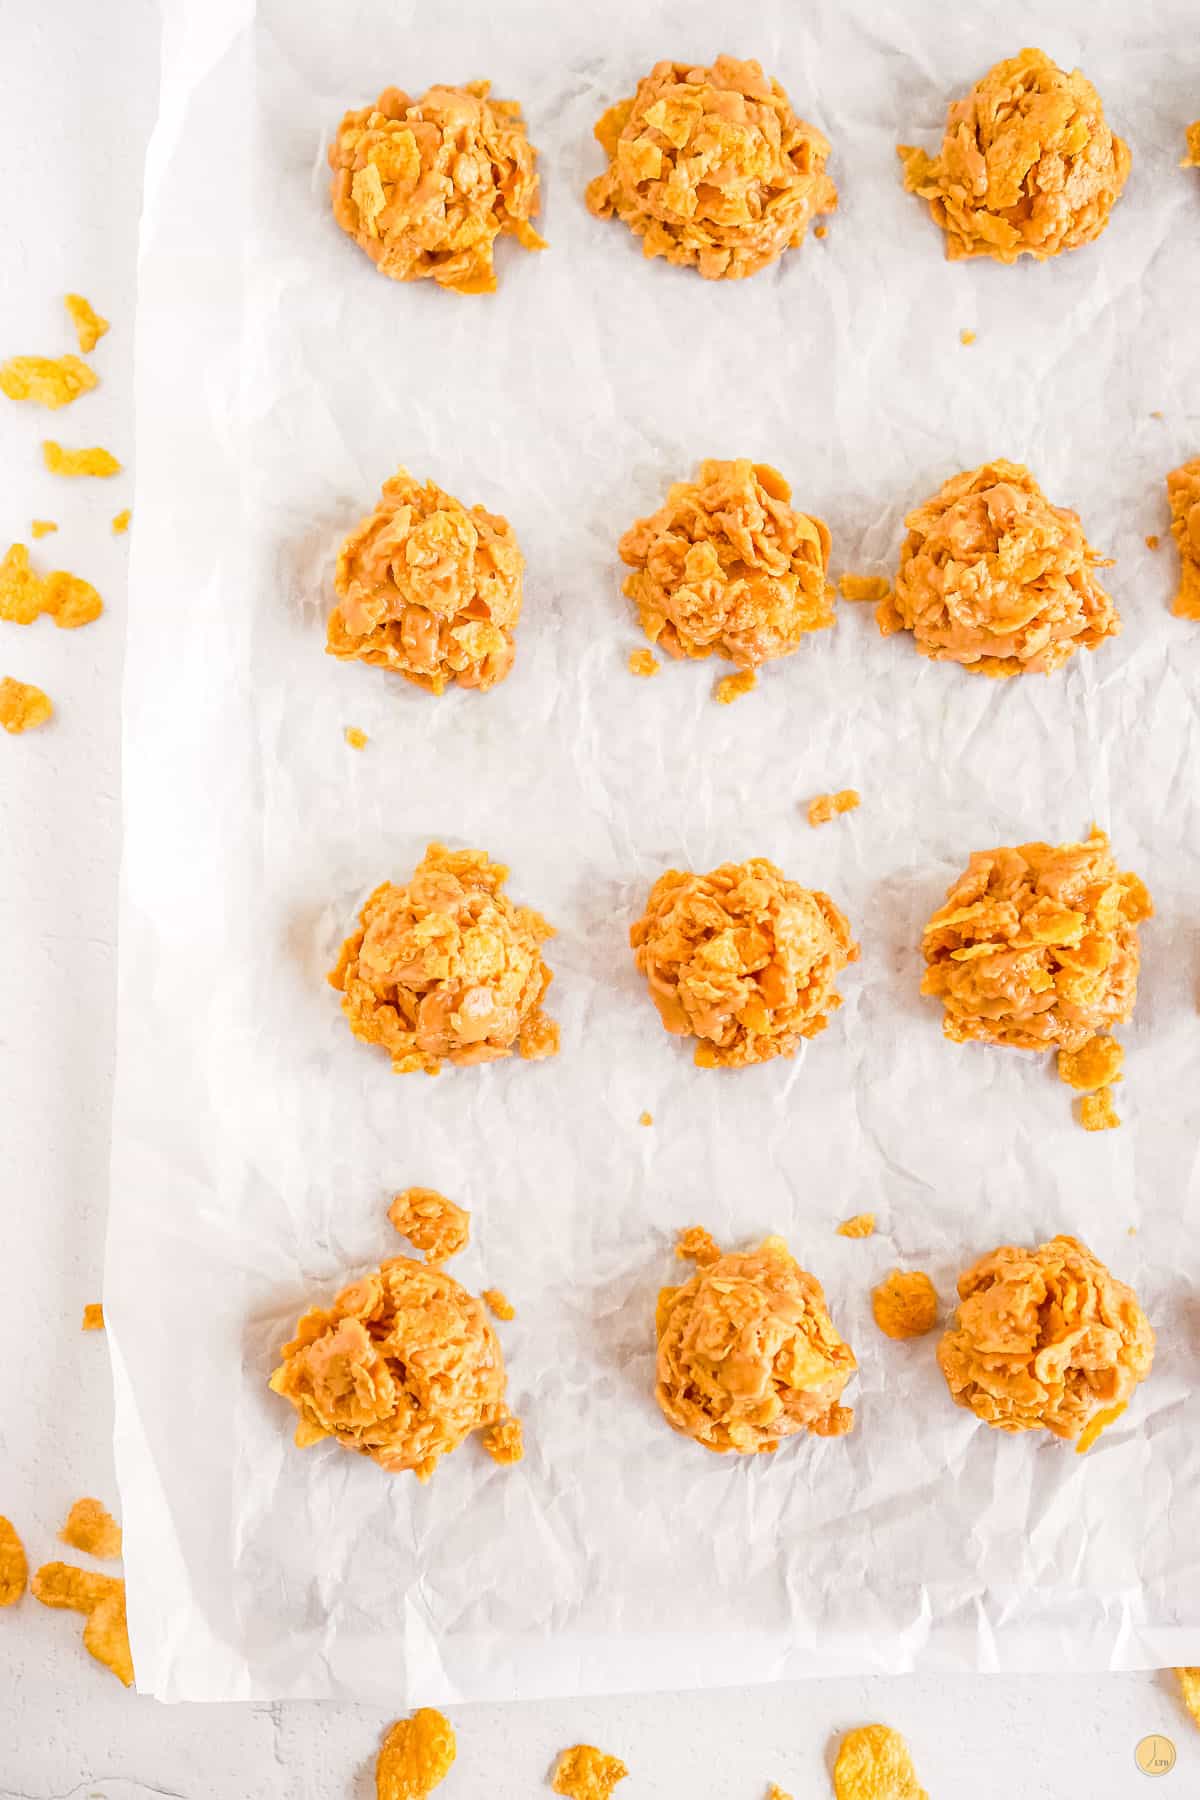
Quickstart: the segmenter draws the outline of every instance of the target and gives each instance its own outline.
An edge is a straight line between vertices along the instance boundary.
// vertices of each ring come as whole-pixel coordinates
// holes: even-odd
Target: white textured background
[[[58,517],[63,528],[41,552],[95,580],[110,605],[104,621],[77,635],[7,628],[1,669],[45,684],[60,710],[50,731],[0,744],[0,1168],[4,1195],[6,1299],[0,1331],[0,1509],[19,1523],[35,1563],[54,1554],[53,1531],[77,1493],[113,1494],[104,1340],[77,1332],[80,1306],[97,1292],[106,1191],[118,793],[117,716],[125,545],[109,536],[108,519],[128,498],[128,481],[69,487],[40,472],[35,449],[46,426],[67,441],[101,442],[130,458],[130,354],[136,218],[141,156],[154,105],[156,29],[152,8],[127,3],[100,20],[91,7],[61,3],[0,14],[0,61],[6,73],[0,164],[7,230],[0,284],[3,353],[70,349],[61,292],[78,287],[115,321],[94,359],[104,386],[58,419],[7,406],[0,415],[9,536],[25,538],[30,516]],[[1196,1792],[1200,1751],[1163,1677],[1063,1678],[833,1682],[716,1695],[457,1711],[461,1763],[445,1794],[533,1795],[559,1745],[586,1736],[622,1753],[634,1772],[625,1792],[700,1800],[756,1795],[773,1778],[805,1798],[825,1793],[825,1752],[836,1730],[882,1716],[906,1730],[931,1795],[1011,1796],[1132,1796],[1145,1790],[1131,1763],[1134,1741],[1151,1729],[1171,1733],[1183,1753],[1163,1792]],[[366,1795],[381,1713],[348,1707],[163,1708],[126,1694],[82,1653],[75,1621],[29,1603],[0,1616],[0,1795],[225,1798]]]

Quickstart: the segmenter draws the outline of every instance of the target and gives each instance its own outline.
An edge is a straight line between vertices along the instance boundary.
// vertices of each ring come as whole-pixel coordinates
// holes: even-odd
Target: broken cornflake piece
[[[675,1255],[681,1260],[694,1262],[701,1266],[718,1260],[721,1255],[720,1249],[711,1235],[704,1227],[694,1226],[679,1231]]]
[[[114,515],[111,524],[112,532],[116,535],[124,535],[128,530],[131,522],[132,514],[130,509],[126,508]]]
[[[368,734],[356,727],[347,727],[344,732],[344,738],[347,745],[353,749],[358,750],[364,749],[369,741]]]
[[[23,1544],[13,1524],[6,1517],[0,1516],[0,1609],[16,1603],[24,1593],[28,1577],[28,1566]]]
[[[93,1657],[112,1672],[127,1688],[134,1684],[134,1670],[128,1636],[126,1609],[125,1584],[119,1581],[115,1592],[103,1599],[89,1612],[83,1633],[83,1645]]]
[[[1093,1093],[1085,1094],[1078,1103],[1079,1121],[1086,1131],[1095,1132],[1119,1127],[1121,1121],[1115,1110],[1111,1088],[1103,1086]]]
[[[1081,1092],[1093,1092],[1123,1079],[1121,1072],[1124,1052],[1122,1046],[1110,1037],[1092,1036],[1076,1051],[1060,1050],[1057,1059],[1058,1076],[1064,1083]]]
[[[823,224],[818,224],[813,227],[813,236],[817,239],[823,239],[827,236],[828,228]]]
[[[1186,134],[1187,155],[1180,165],[1181,168],[1200,168],[1200,119],[1186,126]],[[1200,1723],[1200,1715],[1197,1716]]]
[[[436,1265],[461,1252],[469,1241],[470,1213],[436,1190],[423,1187],[411,1187],[395,1195],[388,1212],[389,1221],[398,1232],[417,1248],[425,1252],[427,1262]]]
[[[974,331],[965,328],[960,331],[959,335],[960,343],[965,346],[969,346],[975,343],[977,335]]]
[[[1200,1667],[1177,1667],[1175,1672],[1179,1681],[1182,1698],[1196,1724],[1200,1727]],[[1198,164],[1200,164],[1200,146],[1198,146]]]
[[[1192,620],[1200,620],[1200,456],[1196,456],[1167,475],[1166,482],[1171,515],[1171,532],[1178,547],[1180,559],[1180,584],[1171,609],[1175,615]]]
[[[807,816],[810,827],[816,827],[828,822],[837,816],[857,808],[861,802],[861,798],[857,790],[847,789],[838,792],[818,795],[808,805]]]
[[[842,1741],[834,1768],[835,1800],[930,1800],[927,1792],[918,1782],[906,1742],[899,1732],[880,1724],[872,1724],[851,1730]]]
[[[776,1783],[772,1782],[769,1786],[767,1794],[767,1800],[793,1800],[793,1797],[780,1788]]]
[[[661,666],[653,652],[645,648],[635,648],[629,652],[627,663],[629,671],[636,676],[647,678],[655,676],[660,672]]]
[[[70,450],[52,440],[44,440],[42,446],[44,464],[48,471],[61,476],[109,478],[121,473],[122,465],[110,452],[99,447]]]
[[[523,1427],[520,1419],[510,1416],[498,1421],[484,1432],[482,1438],[484,1449],[495,1462],[502,1466],[512,1466],[523,1459]]]
[[[508,1300],[503,1291],[495,1287],[482,1290],[481,1297],[494,1316],[503,1321],[510,1321],[516,1317],[515,1309]]]
[[[376,1800],[422,1800],[442,1782],[456,1759],[456,1739],[452,1725],[441,1712],[431,1708],[421,1708],[409,1718],[395,1722],[390,1728],[381,1747],[376,1766]]]
[[[106,1560],[118,1560],[122,1553],[122,1537],[121,1528],[98,1499],[88,1497],[77,1500],[72,1506],[59,1537],[62,1542],[79,1551]]]
[[[627,1767],[621,1760],[590,1745],[580,1744],[563,1751],[559,1756],[552,1775],[551,1785],[554,1792],[571,1800],[609,1800],[617,1784],[628,1775]]]
[[[105,1330],[105,1322],[103,1308],[101,1303],[87,1303],[83,1310],[81,1325],[83,1331]]]
[[[638,1124],[644,1127],[653,1125],[653,1115],[648,1111],[644,1111],[639,1115]]]
[[[109,329],[109,321],[95,312],[90,303],[81,295],[69,292],[65,297],[65,305],[76,329],[80,351],[90,354],[98,341]]]
[[[34,519],[31,524],[31,535],[36,540],[58,530],[57,522],[41,519]]]
[[[1145,542],[1148,549],[1152,551],[1157,551],[1160,546],[1160,537],[1156,534],[1147,534],[1145,538]]]
[[[53,706],[48,696],[39,687],[5,676],[0,682],[0,727],[10,734],[16,735],[45,724],[53,715]]]
[[[90,368],[72,354],[58,359],[33,356],[15,357],[0,365],[0,391],[14,401],[28,401],[54,409],[67,405],[98,384],[98,378]]]
[[[872,1311],[877,1326],[888,1337],[897,1340],[906,1340],[922,1336],[933,1330],[937,1322],[938,1302],[936,1290],[928,1275],[922,1271],[904,1271],[895,1268],[872,1292]]]
[[[1113,1406],[1101,1409],[1094,1414],[1077,1441],[1075,1448],[1077,1454],[1084,1454],[1089,1450],[1103,1431],[1126,1411],[1127,1403],[1121,1402]]]
[[[110,1597],[123,1586],[119,1578],[83,1569],[77,1566],[56,1561],[44,1565],[36,1571],[30,1583],[30,1590],[36,1599],[49,1608],[74,1610],[85,1614],[91,1612],[101,1601]]]
[[[861,602],[878,603],[887,598],[891,591],[889,581],[881,576],[864,576],[852,573],[843,573],[837,586],[842,600],[853,603]]]
[[[723,677],[715,684],[714,697],[721,705],[728,705],[752,691],[757,686],[757,673],[752,670],[745,670],[736,674]]]
[[[864,1239],[874,1234],[876,1221],[874,1213],[855,1214],[837,1226],[837,1234],[851,1239]]]

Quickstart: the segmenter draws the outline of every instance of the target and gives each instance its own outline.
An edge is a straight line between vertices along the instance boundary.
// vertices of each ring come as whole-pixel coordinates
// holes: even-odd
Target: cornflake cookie
[[[781,84],[765,76],[759,63],[720,56],[710,68],[662,60],[639,82],[635,95],[610,107],[595,126],[595,135],[610,160],[608,169],[587,186],[587,207],[600,218],[619,217],[642,242],[644,255],[695,268],[707,279],[735,279],[751,275],[802,243],[812,219],[835,210],[838,192],[824,170],[831,146],[820,132],[797,117]]]
[[[964,98],[950,103],[940,155],[931,159],[921,149],[899,145],[906,189],[927,200],[932,217],[945,233],[946,255],[951,260],[986,255],[1009,265],[1025,253],[1042,260],[1093,241],[1103,231],[1132,166],[1129,146],[1109,130],[1098,93],[1081,72],[1066,73],[1040,50],[1028,49],[995,65]]]
[[[908,1340],[928,1334],[937,1325],[938,1301],[936,1290],[929,1276],[922,1271],[904,1271],[894,1268],[872,1292],[872,1310],[876,1325],[884,1335],[895,1340]]]
[[[121,473],[122,464],[108,451],[98,447],[70,450],[51,440],[45,440],[42,445],[44,465],[48,471],[61,476],[76,477],[111,477]]]
[[[660,1290],[656,1314],[657,1352],[655,1396],[670,1426],[714,1453],[772,1453],[783,1439],[803,1431],[835,1437],[851,1430],[854,1411],[839,1404],[842,1391],[856,1367],[855,1355],[833,1326],[819,1281],[798,1266],[781,1238],[772,1237],[750,1252],[724,1254],[703,1263],[685,1284]]]
[[[68,313],[75,327],[81,352],[90,353],[104,334],[109,330],[109,321],[96,313],[85,297],[75,293],[67,293],[64,302]]]
[[[11,1606],[21,1598],[27,1585],[28,1567],[25,1551],[19,1535],[10,1520],[0,1515],[0,1608]]]
[[[365,1454],[390,1473],[412,1470],[423,1483],[432,1475],[440,1458],[452,1452],[470,1434],[502,1418],[506,1377],[500,1344],[481,1303],[444,1271],[398,1256],[343,1290],[328,1309],[315,1307],[302,1316],[268,1384],[300,1414],[294,1442],[303,1449],[332,1436],[342,1448]]]
[[[825,524],[790,507],[790,485],[771,466],[740,460],[700,462],[696,480],[674,483],[658,512],[637,521],[619,540],[619,556],[633,571],[622,584],[650,641],[676,658],[705,658],[715,653],[733,662],[740,671],[751,672],[765,661],[793,653],[807,634],[834,624],[832,590],[825,581],[831,537]]]
[[[742,864],[727,863],[705,874],[669,869],[651,887],[643,916],[630,928],[630,942],[666,1031],[698,1039],[693,1057],[698,1067],[741,1067],[793,1054],[801,1039],[818,1035],[842,1001],[834,986],[838,974],[860,954],[844,915],[827,895],[790,881],[768,859],[756,858]]]
[[[422,1187],[411,1187],[395,1195],[387,1215],[396,1231],[424,1253],[427,1263],[438,1264],[461,1252],[469,1241],[470,1213],[435,1190]]]
[[[907,1744],[899,1732],[880,1724],[872,1724],[851,1730],[842,1741],[834,1768],[834,1785],[836,1800],[930,1800],[927,1792],[918,1782]]]
[[[5,676],[0,682],[0,727],[10,734],[17,735],[47,723],[53,714],[53,705],[48,695],[39,687]]]
[[[1200,620],[1200,455],[1186,462],[1167,476],[1166,483],[1171,515],[1171,531],[1178,547],[1180,559],[1180,583],[1172,608],[1175,615],[1192,620]]]
[[[561,1752],[554,1769],[551,1782],[553,1792],[573,1800],[609,1800],[617,1784],[628,1776],[628,1769],[620,1759],[603,1752],[594,1746],[579,1744]]]
[[[514,655],[514,629],[521,613],[524,560],[509,522],[477,505],[469,509],[431,481],[422,486],[402,468],[384,484],[378,506],[345,538],[338,559],[334,585],[340,600],[328,619],[327,652],[341,660],[358,660],[393,671],[437,696],[451,683],[485,692],[508,674]]]
[[[441,1783],[457,1759],[456,1737],[451,1723],[441,1712],[431,1708],[421,1708],[409,1718],[397,1721],[390,1727],[379,1753],[376,1766],[376,1800],[421,1800]]]
[[[98,376],[74,354],[55,359],[33,356],[15,357],[0,365],[0,391],[14,401],[27,401],[55,409],[71,403],[81,395],[98,385]]]
[[[122,1554],[122,1529],[99,1500],[90,1497],[77,1500],[72,1506],[59,1537],[62,1542],[83,1553],[107,1560],[118,1560]]]
[[[943,1033],[954,1042],[979,1041],[1025,1049],[1081,1051],[1089,1039],[1132,1017],[1136,994],[1140,952],[1138,926],[1153,913],[1153,902],[1140,878],[1117,868],[1105,833],[1095,827],[1086,842],[1054,846],[1039,842],[975,853],[924,930],[922,947],[927,966],[920,991],[943,1002]]]
[[[958,1279],[959,1307],[938,1348],[938,1362],[954,1401],[990,1425],[1009,1432],[1043,1428],[1063,1439],[1076,1439],[1101,1410],[1124,1405],[1151,1370],[1156,1336],[1131,1289],[1116,1279],[1079,1240],[1063,1234],[1031,1250],[1005,1245],[982,1257]]]
[[[938,493],[908,515],[895,587],[878,605],[876,617],[882,636],[911,630],[917,650],[931,659],[956,662],[971,671],[994,677],[1053,672],[1079,648],[1094,649],[1122,626],[1114,603],[1093,572],[1112,563],[1090,548],[1076,513],[1049,503],[1028,468],[1000,459],[947,479]]]
[[[331,196],[335,220],[385,275],[400,282],[428,278],[462,295],[495,291],[494,244],[498,234],[513,235],[524,249],[539,250],[546,245],[530,222],[540,209],[536,153],[528,138],[518,102],[489,99],[490,83],[478,80],[461,87],[436,85],[415,101],[396,88],[386,88],[373,106],[346,113],[328,153],[333,173]]]
[[[537,1060],[558,1052],[558,1028],[540,1006],[552,977],[541,956],[541,944],[555,932],[538,912],[513,904],[504,891],[508,870],[478,850],[453,851],[434,843],[407,884],[382,883],[361,908],[358,927],[346,940],[328,982],[343,995],[342,1008],[356,1037],[387,1049],[395,1072],[438,1074],[444,1061],[461,1066],[497,1060],[518,1051],[523,1058]]]
[[[103,612],[103,602],[97,591],[86,581],[66,571],[54,571],[43,579],[31,569],[28,549],[23,544],[13,543],[0,564],[0,620],[26,625],[33,623],[41,614],[49,614],[61,629],[74,629],[94,621]]]

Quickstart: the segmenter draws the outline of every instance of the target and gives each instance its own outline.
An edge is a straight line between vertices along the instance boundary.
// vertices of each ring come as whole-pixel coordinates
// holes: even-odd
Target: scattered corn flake
[[[1111,1088],[1103,1086],[1093,1093],[1085,1094],[1078,1103],[1079,1122],[1087,1132],[1095,1132],[1119,1127],[1121,1120],[1114,1107]]]
[[[28,1566],[23,1544],[13,1524],[6,1517],[0,1516],[0,1608],[11,1606],[19,1600],[24,1593],[28,1578]]]
[[[1154,410],[1150,412],[1149,416],[1154,419],[1159,420],[1163,419],[1164,413],[1160,410]]]
[[[838,1235],[853,1239],[863,1239],[875,1234],[876,1217],[874,1213],[867,1212],[855,1215],[842,1222],[837,1228]]]
[[[369,742],[368,734],[358,727],[346,727],[344,734],[345,742],[350,747],[356,750],[363,750]]]
[[[1175,1672],[1179,1681],[1182,1698],[1195,1723],[1200,1727],[1200,1667],[1177,1667]],[[1200,146],[1198,146],[1198,164],[1200,164]]]
[[[1187,151],[1187,155],[1180,165],[1181,168],[1200,168],[1200,119],[1186,126],[1185,132]]]
[[[117,1676],[127,1688],[134,1684],[134,1671],[127,1628],[125,1585],[122,1581],[117,1584],[117,1591],[104,1598],[89,1612],[83,1633],[83,1645],[93,1657]]]
[[[878,603],[887,598],[891,591],[889,581],[883,576],[865,576],[848,572],[841,576],[838,585],[840,597],[847,602],[856,603],[861,602]]]
[[[76,1501],[71,1508],[63,1528],[59,1535],[62,1542],[79,1551],[106,1560],[118,1560],[122,1553],[122,1530],[99,1499],[87,1497]]]
[[[103,1307],[101,1303],[86,1303],[83,1311],[81,1329],[85,1331],[104,1330],[105,1326]]]
[[[828,228],[823,224],[818,224],[813,227],[813,236],[817,239],[823,239],[827,236]]]
[[[675,1254],[681,1260],[694,1262],[701,1266],[714,1262],[721,1257],[721,1250],[709,1232],[704,1227],[695,1226],[679,1231]]]
[[[638,1122],[640,1126],[647,1127],[653,1125],[653,1115],[648,1111],[643,1111],[639,1116]]]
[[[94,621],[103,611],[103,601],[93,586],[81,578],[65,571],[55,571],[45,578],[46,611],[50,612],[58,628],[75,629]]]
[[[857,790],[848,789],[816,796],[809,804],[807,811],[808,824],[813,828],[828,822],[837,816],[855,809],[861,804],[861,798]]]
[[[1157,551],[1160,546],[1160,538],[1158,534],[1147,534],[1145,538],[1146,547],[1153,551]]]
[[[1059,1050],[1057,1060],[1058,1076],[1064,1083],[1081,1092],[1090,1093],[1123,1079],[1121,1072],[1124,1052],[1122,1046],[1111,1037],[1096,1036],[1089,1038],[1077,1051]]]
[[[772,1782],[769,1786],[767,1794],[767,1800],[793,1800],[793,1796],[781,1789],[776,1783]],[[814,235],[823,235],[819,227]]]
[[[57,522],[41,519],[34,519],[31,524],[31,535],[36,540],[58,530]]]
[[[1113,1406],[1101,1409],[1094,1414],[1077,1441],[1075,1447],[1077,1454],[1084,1454],[1089,1450],[1104,1430],[1118,1419],[1126,1410],[1127,1402],[1121,1402]]]
[[[1196,456],[1167,475],[1166,484],[1171,513],[1171,532],[1177,544],[1180,558],[1180,584],[1172,608],[1174,615],[1192,620],[1200,620],[1200,456]]]
[[[53,440],[44,440],[42,446],[44,464],[48,471],[60,476],[109,478],[122,472],[122,465],[109,451],[96,447],[74,450],[67,449]]]
[[[516,1317],[516,1311],[503,1292],[497,1288],[488,1288],[481,1291],[481,1297],[494,1316],[501,1321],[510,1321]]]
[[[609,1800],[617,1784],[628,1775],[628,1769],[621,1760],[587,1744],[579,1744],[561,1752],[554,1769],[551,1782],[553,1791],[572,1800]]]
[[[720,678],[714,687],[714,697],[721,705],[728,705],[752,691],[757,686],[757,674],[753,669]]]
[[[14,401],[28,401],[54,409],[70,403],[98,384],[98,378],[89,367],[72,354],[56,359],[33,356],[15,357],[0,365],[0,391]]]
[[[515,1416],[509,1416],[490,1427],[482,1434],[483,1447],[496,1463],[502,1466],[511,1466],[523,1459],[523,1423]]]
[[[5,676],[0,682],[0,727],[10,734],[16,735],[45,724],[53,715],[53,705],[46,693],[36,686]]]
[[[851,1730],[842,1741],[834,1767],[835,1800],[930,1800],[927,1792],[918,1782],[907,1744],[899,1732],[880,1724],[872,1724]]]
[[[655,676],[660,672],[661,665],[651,650],[644,648],[635,648],[629,652],[627,663],[629,671],[636,676],[647,678]]]
[[[894,1268],[872,1292],[872,1309],[876,1324],[885,1335],[896,1340],[905,1340],[923,1336],[935,1328],[938,1315],[938,1299],[936,1290],[928,1275],[922,1271],[903,1271]]]
[[[98,341],[109,329],[109,321],[96,313],[85,297],[75,293],[68,293],[65,297],[65,305],[77,332],[80,351],[90,354]]]
[[[44,1565],[35,1572],[30,1583],[30,1591],[42,1604],[55,1609],[68,1609],[88,1614],[103,1601],[123,1590],[123,1583],[116,1577],[83,1569],[77,1566],[56,1561]]]
[[[127,532],[131,522],[132,514],[131,509],[126,508],[114,515],[111,524],[112,531],[116,535],[121,535]]]
[[[421,1800],[443,1781],[456,1760],[456,1742],[454,1730],[448,1719],[437,1709],[421,1708],[410,1717],[396,1722],[389,1728],[380,1750],[376,1766],[376,1800]]]
[[[965,346],[970,346],[976,342],[977,334],[972,330],[964,328],[960,331],[959,335],[960,343]]]
[[[436,1190],[424,1187],[411,1187],[395,1195],[388,1212],[388,1217],[395,1230],[424,1252],[428,1263],[439,1264],[462,1251],[469,1241],[470,1213]]]
[[[0,564],[0,620],[26,625],[33,623],[42,613],[49,613],[60,627],[69,629],[91,622],[103,611],[103,601],[89,583],[65,571],[55,571],[43,579],[31,569],[27,546],[14,542]]]

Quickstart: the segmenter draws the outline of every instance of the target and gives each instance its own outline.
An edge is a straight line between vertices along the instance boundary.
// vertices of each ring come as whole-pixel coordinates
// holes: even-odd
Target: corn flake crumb
[[[840,597],[850,603],[868,602],[876,604],[887,598],[891,591],[889,581],[883,576],[865,576],[847,572],[841,576],[838,585]]]
[[[714,697],[721,705],[728,705],[752,691],[757,686],[757,673],[753,670],[746,670],[734,675],[725,676],[718,680],[714,689]]]
[[[344,732],[344,738],[347,745],[353,749],[358,750],[364,749],[369,741],[368,735],[361,728],[353,727],[347,727]]]
[[[872,1292],[872,1309],[876,1324],[885,1335],[895,1340],[912,1339],[929,1333],[936,1326],[938,1314],[938,1297],[932,1281],[925,1272],[894,1269]]]
[[[61,476],[110,478],[122,472],[122,464],[108,451],[98,447],[75,450],[67,449],[54,440],[44,440],[42,446],[44,464],[48,471]]]
[[[867,1212],[855,1215],[842,1222],[837,1228],[837,1234],[850,1239],[863,1239],[871,1236],[875,1233],[876,1217],[874,1213]]]
[[[1079,1121],[1086,1131],[1095,1132],[1119,1127],[1121,1120],[1114,1107],[1111,1089],[1105,1085],[1094,1092],[1084,1095],[1078,1103]]]
[[[27,1559],[22,1542],[14,1526],[6,1517],[0,1516],[0,1608],[11,1606],[19,1600],[24,1593],[28,1578]]]
[[[1113,1406],[1102,1409],[1095,1413],[1081,1434],[1075,1446],[1076,1454],[1084,1454],[1090,1449],[1104,1430],[1113,1423],[1126,1411],[1127,1403],[1121,1402]]]
[[[109,331],[109,321],[97,313],[85,297],[75,293],[68,293],[65,297],[65,305],[76,329],[80,350],[86,354],[92,351],[101,337]]]
[[[31,534],[35,541],[51,533],[57,532],[58,526],[56,522],[42,519],[34,519],[31,524]]]
[[[1187,157],[1180,164],[1180,168],[1200,168],[1200,119],[1186,126]]]
[[[512,1415],[489,1427],[483,1434],[482,1443],[487,1453],[499,1466],[513,1466],[524,1458],[522,1421]]]
[[[79,1551],[105,1560],[118,1560],[122,1553],[122,1535],[120,1527],[100,1501],[91,1497],[78,1500],[73,1504],[63,1528],[59,1535],[62,1542]]]
[[[1158,534],[1147,534],[1145,538],[1145,543],[1148,549],[1152,551],[1157,551],[1160,546],[1160,538]]]
[[[617,1784],[628,1775],[628,1769],[620,1759],[603,1752],[591,1745],[581,1744],[562,1751],[554,1768],[551,1784],[553,1791],[572,1800],[609,1800]]]
[[[823,239],[827,236],[828,228],[823,224],[818,224],[813,227],[813,236],[817,239]]]
[[[439,1264],[462,1251],[469,1241],[470,1213],[434,1189],[422,1187],[411,1187],[395,1195],[388,1212],[388,1219],[396,1231],[425,1253],[426,1262]]]
[[[907,1744],[899,1732],[880,1724],[872,1724],[851,1730],[842,1741],[834,1768],[835,1800],[930,1800],[927,1792],[918,1782]]]
[[[98,385],[98,378],[90,368],[72,354],[56,359],[33,356],[15,357],[0,365],[0,391],[14,401],[28,401],[54,409],[68,404]]]
[[[376,1766],[376,1800],[421,1800],[443,1781],[456,1759],[456,1739],[452,1725],[441,1712],[431,1708],[421,1708],[409,1718],[397,1721],[389,1729],[380,1750]]]
[[[482,1289],[481,1297],[494,1316],[502,1321],[510,1321],[516,1317],[516,1311],[503,1292],[497,1288]]]
[[[32,570],[26,545],[13,543],[0,564],[0,619],[27,626],[44,613],[50,614],[61,628],[72,629],[90,622],[103,612],[103,603],[97,591],[82,579],[63,571],[55,571],[43,579]]]
[[[5,676],[0,682],[0,724],[6,732],[16,735],[45,724],[53,715],[53,706],[48,696],[39,687]]]
[[[105,1330],[105,1323],[103,1308],[101,1303],[87,1303],[83,1310],[81,1329],[85,1331]]]
[[[963,328],[959,334],[960,343],[965,346],[969,346],[975,343],[978,335],[972,330]]]
[[[861,798],[857,790],[847,789],[833,793],[818,795],[808,804],[807,817],[810,827],[816,827],[828,822],[837,816],[855,809],[861,804]]]
[[[1081,1092],[1090,1093],[1123,1079],[1121,1072],[1124,1052],[1122,1046],[1110,1037],[1090,1037],[1077,1051],[1060,1050],[1057,1059],[1058,1076],[1064,1083]]]
[[[1179,1681],[1182,1698],[1195,1723],[1200,1727],[1200,1667],[1178,1667],[1175,1672]],[[1200,142],[1197,144],[1197,166],[1200,166]]]
[[[1167,475],[1166,482],[1171,514],[1171,532],[1177,544],[1180,558],[1180,585],[1171,609],[1175,615],[1191,620],[1200,620],[1200,456],[1196,456]]]
[[[654,1124],[653,1115],[648,1111],[643,1111],[639,1116],[638,1122],[640,1126],[648,1127]]]
[[[627,663],[629,671],[635,676],[647,678],[657,675],[661,669],[659,661],[650,650],[643,648],[635,648],[629,652]]]
[[[132,514],[131,510],[127,508],[115,514],[111,522],[111,528],[114,535],[124,535],[128,530],[131,522]]]
[[[704,1227],[695,1226],[679,1231],[675,1254],[680,1260],[693,1262],[701,1266],[717,1261],[721,1255],[720,1249],[709,1232]]]

